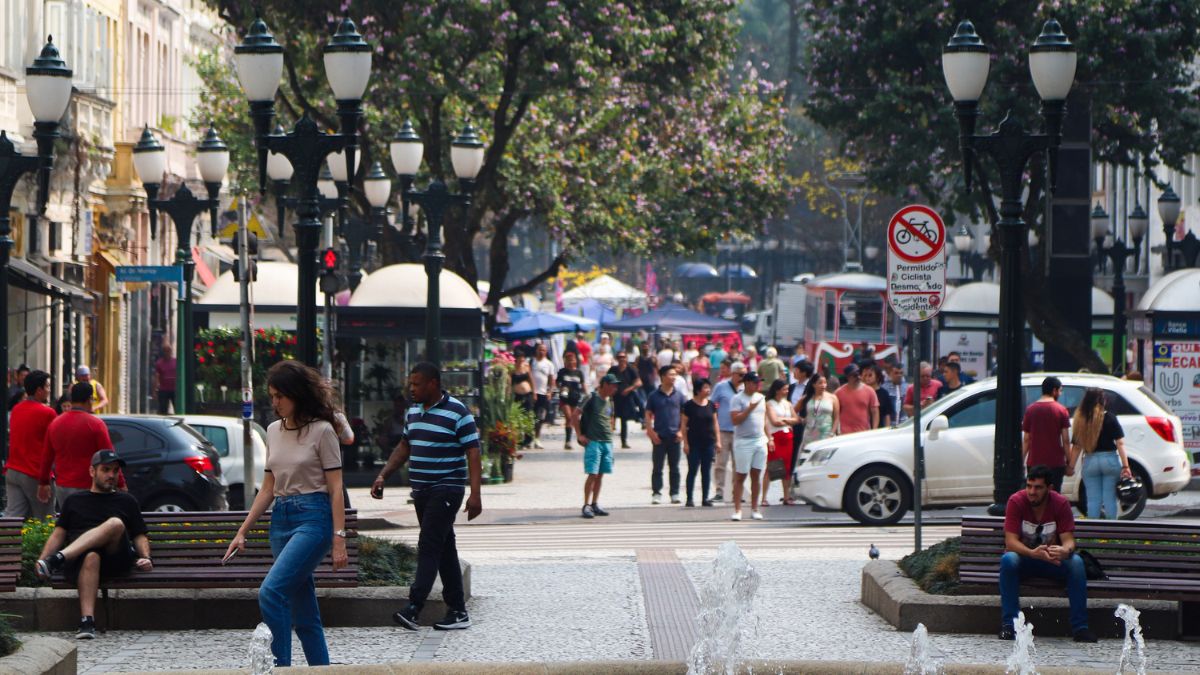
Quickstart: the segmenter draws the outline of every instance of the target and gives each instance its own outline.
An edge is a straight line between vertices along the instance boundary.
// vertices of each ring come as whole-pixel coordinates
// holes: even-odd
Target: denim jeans
[[[674,440],[672,435],[672,440],[662,439],[663,443],[652,446],[652,468],[651,485],[653,494],[661,494],[663,486],[663,473],[664,463],[668,463],[669,492],[671,497],[678,497],[680,490],[680,472],[679,465],[682,446],[680,441]]]
[[[291,666],[292,628],[299,637],[308,666],[329,665],[329,657],[319,610],[313,574],[331,548],[333,533],[330,498],[326,492],[277,497],[272,507],[269,540],[275,561],[259,589],[259,604],[263,620],[272,631],[272,652],[278,666]]]
[[[434,488],[413,492],[412,497],[420,527],[417,566],[409,597],[411,604],[422,607],[431,590],[435,577],[441,576],[443,589],[443,599],[449,609],[465,611],[465,596],[461,569],[457,552],[453,524],[464,499],[465,491],[461,488]]]
[[[688,469],[686,477],[686,494],[687,502],[693,502],[695,479],[698,472],[701,478],[701,501],[707,501],[710,496],[711,468],[714,459],[715,443],[711,442],[703,446],[691,444],[687,459]]]
[[[1100,519],[1102,507],[1105,519],[1116,519],[1119,512],[1116,491],[1116,487],[1120,477],[1121,465],[1119,454],[1114,451],[1097,451],[1085,455],[1083,460],[1082,475],[1085,487],[1087,503],[1087,514],[1089,518]]]
[[[1045,561],[1023,556],[1011,551],[1003,554],[1000,564],[999,582],[1002,608],[1002,626],[1012,628],[1020,608],[1019,586],[1021,580],[1034,577],[1065,581],[1070,607],[1070,621],[1073,633],[1088,628],[1087,609],[1087,582],[1084,564],[1079,555],[1073,553],[1068,560],[1058,565]]]

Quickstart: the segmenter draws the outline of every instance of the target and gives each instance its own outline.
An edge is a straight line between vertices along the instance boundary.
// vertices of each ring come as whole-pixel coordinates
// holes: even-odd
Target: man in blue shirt
[[[674,387],[678,374],[673,366],[669,365],[659,369],[660,385],[648,398],[645,408],[645,429],[653,445],[652,462],[652,504],[660,504],[662,499],[663,473],[664,462],[669,462],[669,483],[671,504],[680,504],[680,476],[679,465],[682,441],[681,422],[682,407],[686,401],[682,393]]]
[[[394,620],[405,629],[417,630],[419,615],[436,577],[441,576],[447,615],[433,627],[439,630],[465,629],[471,625],[466,611],[463,585],[453,525],[458,509],[463,503],[468,481],[471,490],[464,509],[471,521],[481,513],[481,471],[479,435],[473,415],[460,401],[442,391],[439,369],[434,364],[422,362],[414,366],[409,377],[409,392],[413,405],[409,408],[403,435],[372,487],[372,496],[380,500],[386,479],[408,460],[413,502],[420,526],[417,567],[406,607],[393,615]]]
[[[716,408],[718,424],[721,436],[721,444],[716,454],[713,468],[715,491],[714,502],[724,502],[724,489],[732,450],[734,426],[731,417],[731,401],[741,388],[746,369],[745,364],[739,361],[730,365],[730,378],[716,384],[710,397]]]

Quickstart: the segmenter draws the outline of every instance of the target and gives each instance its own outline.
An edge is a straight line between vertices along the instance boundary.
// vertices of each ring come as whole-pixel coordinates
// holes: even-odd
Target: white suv
[[[843,510],[863,524],[882,525],[897,523],[913,505],[913,429],[911,419],[895,427],[844,435],[809,444],[802,452],[797,493],[806,501],[818,507]],[[922,505],[963,505],[992,503],[995,418],[995,377],[968,385],[922,410],[922,426],[925,431],[925,476]],[[1073,413],[1086,388],[1097,387],[1105,391],[1108,410],[1117,416],[1125,432],[1125,445],[1133,472],[1141,479],[1150,498],[1164,498],[1186,487],[1191,477],[1191,461],[1182,444],[1182,422],[1154,393],[1139,383],[1102,375],[1061,373],[1030,373],[1021,376],[1025,406],[1039,397],[1042,379],[1052,374],[1064,382],[1060,402]],[[1063,494],[1076,503],[1084,503],[1083,486],[1078,472],[1064,481]],[[1131,507],[1121,506],[1121,519],[1135,519],[1143,510],[1146,498]]]
[[[228,500],[232,510],[244,510],[244,453],[242,420],[240,418],[212,415],[186,414],[181,416],[187,424],[207,438],[216,448],[222,472],[222,479],[228,486]],[[255,486],[256,492],[262,487],[266,457],[265,430],[254,421],[251,431],[254,459]]]

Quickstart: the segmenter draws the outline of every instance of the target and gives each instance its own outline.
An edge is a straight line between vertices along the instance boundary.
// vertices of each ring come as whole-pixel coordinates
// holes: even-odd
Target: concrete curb
[[[184,630],[207,629],[253,629],[260,620],[257,589],[120,589],[110,591],[109,612],[106,616],[104,600],[98,601],[96,611],[97,628],[103,630]],[[408,587],[390,586],[317,589],[323,624],[328,627],[393,626],[392,614],[405,606],[408,600]],[[0,612],[16,615],[10,621],[18,631],[67,631],[77,629],[79,622],[78,596],[76,590],[57,590],[46,587],[20,587],[14,592],[0,595]],[[421,623],[429,625],[445,616],[446,610],[439,578],[422,610]],[[471,597],[471,564],[461,560],[465,595],[468,602]]]
[[[77,671],[77,647],[71,642],[57,638],[42,636],[31,636],[23,639],[21,647],[15,653],[0,659],[0,675],[74,675]]]
[[[1000,624],[1000,599],[998,595],[937,595],[926,593],[900,571],[895,562],[878,560],[867,563],[862,572],[861,601],[899,631],[912,632],[920,622],[932,633],[969,633],[990,634],[998,631]],[[1123,625],[1113,614],[1117,605],[1124,602],[1138,608],[1144,636],[1148,638],[1176,640],[1180,634],[1178,602],[1150,600],[1089,599],[1089,627],[1101,638],[1119,638],[1123,636]],[[1070,637],[1069,602],[1065,597],[1022,597],[1022,610],[1033,625],[1038,636]]]
[[[684,675],[688,664],[676,661],[590,661],[567,663],[500,663],[478,662],[446,663],[405,663],[307,668],[277,668],[272,672],[281,675],[298,675],[302,673],[329,673],[363,675],[408,675],[417,673],[439,675],[474,675],[481,672],[497,675],[519,674],[526,675],[590,675],[594,673],[609,675]],[[906,664],[898,662],[796,661],[746,660],[736,671],[739,675],[767,672],[790,675],[903,675]],[[1004,665],[946,664],[945,671],[961,675],[1000,675],[1006,673]],[[1041,667],[1038,671],[1044,675],[1111,675],[1111,669]],[[188,675],[242,675],[243,670],[192,670]],[[1166,674],[1180,671],[1151,671]],[[144,671],[142,675],[158,671]]]

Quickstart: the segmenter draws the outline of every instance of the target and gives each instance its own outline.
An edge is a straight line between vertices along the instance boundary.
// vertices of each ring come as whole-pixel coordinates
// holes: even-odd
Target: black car
[[[137,498],[143,511],[218,511],[227,509],[226,488],[220,479],[220,464],[215,448],[208,440],[177,417],[120,415],[101,415],[118,454],[126,462],[125,473],[129,491]]]

